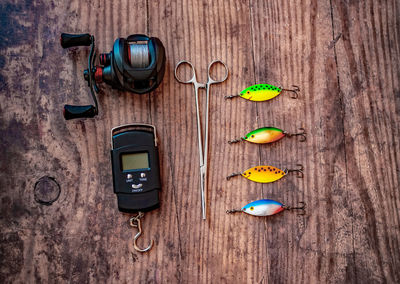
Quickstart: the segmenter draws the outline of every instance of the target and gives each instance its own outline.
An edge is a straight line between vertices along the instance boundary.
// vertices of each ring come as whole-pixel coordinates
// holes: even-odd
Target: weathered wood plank
[[[283,216],[265,219],[265,252],[268,256],[268,273],[265,283],[300,282],[323,283],[329,281],[343,283],[348,279],[346,267],[352,264],[351,218],[348,206],[348,197],[343,188],[342,180],[346,177],[345,155],[341,103],[337,96],[339,91],[334,53],[328,46],[332,38],[331,10],[329,1],[312,1],[284,2],[280,1],[256,2],[252,8],[253,16],[256,83],[269,83],[289,88],[293,84],[301,86],[301,94],[298,100],[291,100],[288,94],[284,94],[268,103],[259,103],[257,107],[258,119],[253,121],[252,127],[273,126],[279,127],[289,132],[296,132],[301,126],[307,130],[308,138],[304,144],[297,139],[286,139],[274,145],[260,147],[261,163],[270,163],[285,167],[290,167],[300,163],[306,168],[303,181],[291,176],[273,185],[265,185],[262,192],[258,192],[259,197],[270,197],[288,204],[294,204],[304,200],[308,206],[307,215],[302,217],[287,213]]]
[[[239,90],[239,82],[252,80],[251,56],[246,51],[250,42],[249,9],[246,2],[241,2],[229,4],[223,1],[183,1],[179,3],[150,3],[150,33],[159,36],[167,46],[169,62],[169,68],[165,79],[169,84],[164,83],[160,91],[160,96],[152,101],[152,107],[156,124],[161,124],[163,143],[167,153],[165,163],[166,189],[174,195],[173,204],[166,204],[161,210],[169,210],[170,205],[177,208],[176,218],[180,229],[172,242],[175,249],[179,248],[180,258],[177,267],[182,282],[251,282],[259,281],[262,275],[257,272],[263,268],[263,255],[255,259],[251,252],[256,252],[262,236],[254,236],[258,241],[249,242],[245,237],[248,233],[248,229],[237,216],[226,215],[224,210],[241,205],[235,200],[245,200],[247,182],[239,179],[229,183],[225,179],[226,174],[241,168],[251,160],[257,160],[258,153],[250,150],[249,145],[229,146],[227,140],[239,134],[235,130],[239,125],[242,129],[252,117],[255,106],[250,107],[225,101],[223,96]],[[206,82],[207,65],[214,59],[220,59],[226,63],[230,71],[228,80],[222,84],[212,86],[210,105],[210,134],[208,196],[208,213],[206,222],[201,221],[198,162],[197,135],[193,86],[180,84],[173,78],[173,70],[176,63],[183,59],[191,61],[196,68],[198,81]],[[201,91],[200,97],[203,104],[205,92]],[[243,263],[248,263],[248,269],[243,269]],[[261,223],[252,226],[261,228]]]
[[[17,4],[4,4],[2,19],[12,30],[1,34],[11,42],[1,50],[5,63],[2,71],[5,99],[2,103],[2,145],[6,147],[2,156],[1,188],[6,190],[2,195],[2,241],[2,253],[12,256],[3,258],[2,280],[28,283],[37,282],[91,282],[110,279],[127,281],[134,280],[134,274],[128,269],[121,269],[138,259],[130,253],[133,232],[126,224],[127,217],[118,212],[112,188],[109,159],[109,143],[111,127],[124,122],[134,120],[149,121],[148,108],[148,97],[137,97],[108,89],[99,95],[101,112],[97,119],[81,121],[63,121],[62,106],[66,103],[83,103],[88,101],[88,90],[81,74],[86,67],[88,51],[83,48],[66,51],[60,47],[58,39],[61,32],[89,32],[95,34],[99,50],[109,51],[115,38],[127,32],[130,25],[135,26],[135,32],[146,33],[146,2],[137,2],[133,11],[119,15],[120,3],[91,3],[79,1],[63,4],[41,1],[25,4],[21,2]],[[33,186],[42,175],[50,175],[59,182],[62,190],[59,200],[49,207],[39,205],[33,201]],[[10,242],[16,246],[9,246],[6,242]]]
[[[335,46],[338,68],[338,78],[340,85],[340,95],[343,102],[347,178],[345,187],[351,201],[353,241],[353,257],[355,265],[352,269],[355,282],[385,282],[394,283],[400,281],[399,269],[400,265],[399,244],[400,229],[399,210],[399,143],[399,86],[400,70],[397,63],[400,57],[399,46],[399,16],[400,12],[398,1],[368,1],[356,3],[346,3],[333,0],[334,34],[342,33],[342,37]]]

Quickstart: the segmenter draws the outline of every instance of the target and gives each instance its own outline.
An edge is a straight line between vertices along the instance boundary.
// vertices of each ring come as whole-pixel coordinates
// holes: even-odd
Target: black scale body
[[[159,207],[159,193],[161,189],[158,149],[156,141],[155,133],[145,130],[132,130],[121,132],[112,136],[112,147],[111,154],[113,177],[114,192],[117,196],[119,210],[123,212],[132,213],[143,211],[149,211]],[[123,170],[122,159],[122,155],[130,154],[147,153],[149,167],[147,168],[128,170]]]

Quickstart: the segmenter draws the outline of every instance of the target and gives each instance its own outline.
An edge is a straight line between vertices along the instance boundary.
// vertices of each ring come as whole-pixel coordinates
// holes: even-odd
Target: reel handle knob
[[[77,46],[90,46],[92,41],[91,36],[91,35],[87,33],[85,34],[71,34],[63,33],[62,32],[60,40],[62,48],[67,48]]]
[[[78,118],[90,118],[94,117],[97,113],[95,106],[91,105],[80,106],[66,105],[65,104],[63,115],[64,113],[64,118],[67,120]]]

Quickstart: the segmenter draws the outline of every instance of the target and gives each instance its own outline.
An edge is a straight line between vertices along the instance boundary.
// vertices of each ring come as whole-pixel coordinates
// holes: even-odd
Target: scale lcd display
[[[129,170],[148,169],[149,167],[149,156],[147,152],[142,152],[140,153],[123,154],[121,155],[122,165],[122,170],[124,171]]]

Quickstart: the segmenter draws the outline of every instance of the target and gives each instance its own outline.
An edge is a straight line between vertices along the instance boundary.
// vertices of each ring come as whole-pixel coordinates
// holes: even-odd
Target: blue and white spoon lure
[[[243,212],[255,216],[270,216],[278,213],[284,210],[302,210],[302,216],[305,212],[305,206],[306,206],[304,202],[299,202],[300,206],[296,207],[288,206],[276,201],[269,199],[262,199],[260,200],[254,201],[248,204],[241,209],[237,209],[227,210],[226,213],[231,214],[229,213]]]

